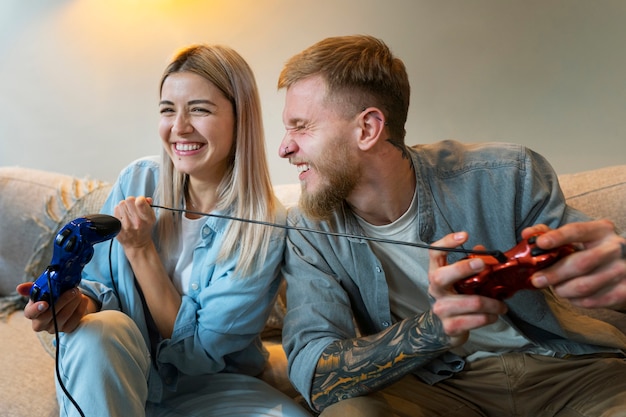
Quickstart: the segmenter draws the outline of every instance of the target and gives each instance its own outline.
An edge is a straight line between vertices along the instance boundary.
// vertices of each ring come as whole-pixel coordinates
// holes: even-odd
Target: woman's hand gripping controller
[[[111,239],[117,235],[122,227],[119,220],[113,216],[102,214],[93,214],[78,218],[67,223],[57,234],[54,240],[53,256],[50,264],[34,283],[30,291],[30,297],[33,302],[42,301],[53,303],[64,292],[77,286],[80,281],[83,268],[91,259],[94,252],[93,245]]]

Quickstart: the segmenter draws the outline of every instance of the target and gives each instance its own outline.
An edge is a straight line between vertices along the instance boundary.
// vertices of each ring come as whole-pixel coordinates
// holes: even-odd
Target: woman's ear
[[[358,120],[359,128],[361,133],[359,138],[358,145],[361,150],[367,150],[373,147],[381,139],[386,124],[384,115],[382,111],[375,107],[369,107],[362,110]]]

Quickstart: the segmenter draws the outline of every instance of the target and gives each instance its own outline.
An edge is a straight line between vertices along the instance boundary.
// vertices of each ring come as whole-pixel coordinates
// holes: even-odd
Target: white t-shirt
[[[182,218],[182,229],[177,248],[167,255],[167,260],[164,262],[166,270],[180,295],[187,294],[191,278],[193,263],[193,252],[200,242],[201,230],[205,222],[205,218],[194,219],[190,219],[183,215]]]
[[[398,321],[424,312],[423,306],[430,306],[428,294],[428,277],[429,257],[428,250],[405,245],[375,242],[371,241],[371,247],[382,264],[388,285],[391,313]],[[471,331],[469,340],[463,345],[451,351],[456,354],[465,358],[469,361],[506,352],[523,351],[552,356],[553,352],[536,346],[500,317],[497,322]],[[419,226],[418,207],[415,194],[409,208],[400,218],[390,224],[379,226],[368,223],[360,217],[356,216],[359,223],[367,236],[422,244],[418,235]]]

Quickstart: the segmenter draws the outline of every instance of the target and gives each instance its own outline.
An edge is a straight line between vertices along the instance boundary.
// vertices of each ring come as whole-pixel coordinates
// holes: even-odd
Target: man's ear
[[[358,145],[361,150],[370,150],[383,136],[383,131],[385,127],[385,117],[382,111],[375,107],[369,107],[362,110],[358,120],[358,126],[360,130],[360,135]]]

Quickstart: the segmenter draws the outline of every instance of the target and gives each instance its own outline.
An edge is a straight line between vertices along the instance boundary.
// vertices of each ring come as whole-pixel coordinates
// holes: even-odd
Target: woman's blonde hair
[[[235,135],[229,168],[219,185],[217,210],[222,210],[228,215],[245,219],[274,222],[276,207],[266,157],[264,132],[260,99],[254,75],[246,61],[233,49],[218,45],[193,45],[178,51],[162,75],[159,92],[166,78],[173,73],[190,72],[201,76],[215,85],[232,104],[235,117]],[[271,228],[232,220],[227,229],[225,241],[220,250],[218,261],[226,259],[239,251],[236,270],[244,275],[253,270],[256,261],[264,259],[269,243]],[[176,170],[167,152],[162,150],[162,167],[156,197],[161,205],[182,208],[189,176]],[[161,250],[168,250],[176,245],[181,214],[160,209],[157,222]]]

